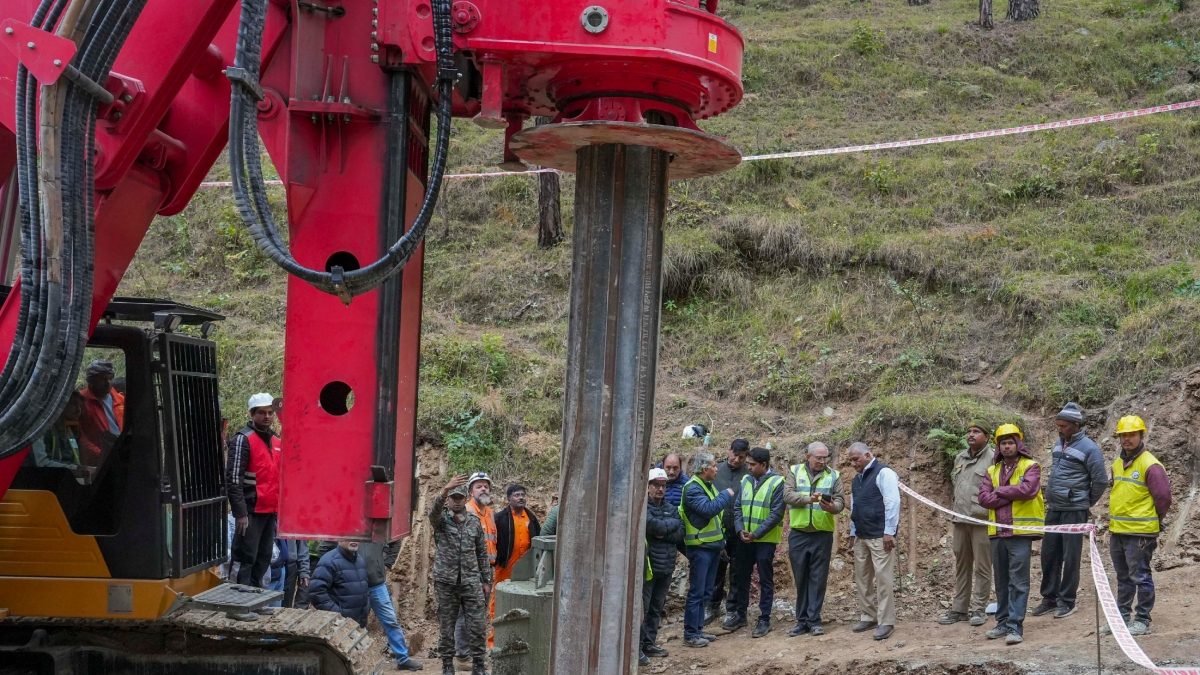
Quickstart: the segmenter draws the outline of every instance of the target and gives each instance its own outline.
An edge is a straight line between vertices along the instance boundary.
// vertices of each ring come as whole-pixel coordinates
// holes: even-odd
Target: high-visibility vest
[[[811,527],[819,531],[833,532],[835,515],[825,511],[816,504],[808,504],[801,506],[794,506],[790,508],[790,527],[796,529],[806,529]],[[840,475],[837,470],[826,469],[819,475],[815,485],[810,484],[807,468],[805,464],[792,465],[790,470],[794,479],[796,493],[807,494],[815,493],[832,496],[832,489]]]
[[[484,531],[485,542],[488,553],[489,565],[495,565],[497,558],[497,528],[495,522],[493,510],[489,507],[480,507],[473,498],[469,498],[467,505],[468,509],[478,517]]]
[[[699,485],[711,501],[717,499],[717,492],[715,488],[694,476],[684,485],[678,511],[684,524],[685,531],[684,542],[686,546],[697,546],[708,543],[724,540],[724,531],[720,512],[712,517],[703,528],[696,528],[686,513],[685,508],[688,487],[692,484]]]
[[[781,489],[783,478],[777,474],[771,474],[759,487],[757,492],[754,488],[754,478],[748,475],[742,477],[741,486],[741,512],[744,528],[752,534],[766,521],[770,514],[772,500],[776,490]],[[765,543],[780,543],[781,537],[782,525],[779,523],[754,541]]]
[[[1012,526],[1045,526],[1045,514],[1044,499],[1040,489],[1032,499],[1015,501],[1011,502],[1012,518]],[[1034,460],[1021,456],[1008,482],[1010,486],[1019,484],[1024,475],[1029,468],[1038,464]],[[1002,463],[995,463],[988,468],[988,472],[993,488],[999,487],[999,479]],[[1040,536],[1042,532],[1030,530],[1014,529],[1013,535],[1027,535]],[[988,530],[989,536],[997,535],[998,528],[991,524]],[[996,511],[989,509],[989,521],[996,523]]]
[[[1160,521],[1150,492],[1146,483],[1146,474],[1150,467],[1161,464],[1159,460],[1147,451],[1143,450],[1127,470],[1119,454],[1112,464],[1113,484],[1110,497],[1110,532],[1117,534],[1156,534],[1160,532]]]

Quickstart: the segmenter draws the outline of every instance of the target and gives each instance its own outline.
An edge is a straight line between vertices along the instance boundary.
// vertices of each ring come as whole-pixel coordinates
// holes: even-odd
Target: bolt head
[[[28,41],[26,45],[28,49],[32,49],[36,48],[36,43],[32,41]]]
[[[370,57],[371,62],[376,64],[380,63],[380,56],[377,54],[375,54]]]
[[[5,33],[6,35],[10,35],[14,34],[15,30],[11,27],[6,27],[5,29]]]
[[[56,67],[60,67],[64,64],[63,63],[61,59],[54,59],[52,64]]]

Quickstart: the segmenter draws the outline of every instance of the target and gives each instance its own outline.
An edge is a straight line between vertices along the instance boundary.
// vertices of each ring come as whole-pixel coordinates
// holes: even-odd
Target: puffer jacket
[[[647,552],[653,572],[656,577],[661,575],[670,576],[675,569],[678,547],[683,541],[684,528],[677,509],[664,499],[657,504],[651,501],[647,502],[646,523]]]
[[[310,601],[316,609],[336,612],[358,622],[361,626],[366,627],[369,608],[367,567],[365,556],[336,547],[322,556],[310,581],[308,590]]]
[[[980,480],[985,476],[995,454],[995,448],[989,443],[977,456],[972,457],[969,449],[961,451],[955,458],[951,476],[953,488],[953,511],[985,521],[988,517],[988,510],[979,505],[979,490]],[[965,523],[968,521],[953,517],[954,522]]]
[[[1051,453],[1051,474],[1045,491],[1047,510],[1074,511],[1086,511],[1096,504],[1103,495],[1108,483],[1107,467],[1101,450],[1093,440],[1087,437],[1083,431],[1079,431],[1064,444],[1061,438],[1056,443]]]

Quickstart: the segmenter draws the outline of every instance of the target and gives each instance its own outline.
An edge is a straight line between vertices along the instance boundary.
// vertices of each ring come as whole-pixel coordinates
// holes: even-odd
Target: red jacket
[[[280,438],[271,433],[269,446],[251,424],[232,435],[228,444],[227,489],[231,509],[235,518],[247,516],[249,512],[268,514],[277,512],[279,492],[279,461],[281,449]]]
[[[80,438],[81,460],[84,465],[99,466],[105,451],[111,448],[116,438],[111,434],[108,417],[103,402],[86,386],[79,391],[83,399],[83,415],[80,421]],[[124,409],[125,397],[115,389],[111,389],[110,394],[113,400],[113,410],[119,430],[124,429]]]

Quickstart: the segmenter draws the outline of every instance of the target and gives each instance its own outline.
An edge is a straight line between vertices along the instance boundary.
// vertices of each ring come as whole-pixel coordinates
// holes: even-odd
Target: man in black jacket
[[[648,666],[650,656],[665,657],[669,654],[667,650],[657,645],[657,635],[676,562],[677,548],[683,541],[683,524],[677,509],[664,499],[668,478],[664,469],[654,468],[649,471],[649,482],[646,519],[647,563],[650,567],[650,574],[643,584],[644,619],[641,628],[639,665]]]
[[[495,583],[510,579],[514,565],[530,549],[532,538],[540,535],[540,523],[534,514],[526,508],[526,487],[515,483],[506,489],[507,506],[495,514],[497,537],[497,553],[495,565]]]
[[[733,571],[736,566],[736,560],[743,552],[743,542],[734,527],[733,516],[733,508],[728,508],[722,514],[722,523],[726,535],[725,546],[717,566],[717,579],[710,605],[706,608],[705,625],[709,623],[720,610],[723,600],[727,616],[736,612],[737,606],[736,594],[732,592],[734,584]],[[750,446],[747,440],[739,438],[732,441],[726,458],[717,464],[717,471],[713,483],[718,491],[733,490],[735,494],[741,489],[741,481],[749,472],[746,460],[750,451]],[[730,588],[730,594],[725,593],[727,580]]]
[[[309,584],[309,595],[312,605],[318,609],[336,612],[359,623],[365,628],[369,609],[366,561],[359,553],[359,542],[341,540],[336,547],[322,556]]]

